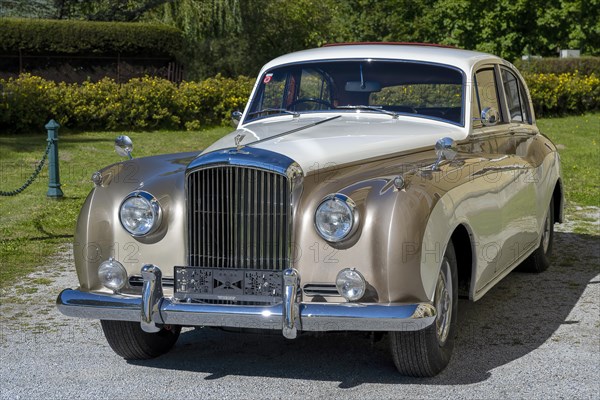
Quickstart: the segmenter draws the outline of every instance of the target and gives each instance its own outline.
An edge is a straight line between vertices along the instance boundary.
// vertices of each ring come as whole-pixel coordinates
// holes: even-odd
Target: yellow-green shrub
[[[100,129],[117,129],[119,126],[118,120],[119,116],[122,112],[120,98],[119,85],[110,79],[106,78],[96,83],[86,82],[80,85],[61,83],[58,87],[60,94],[60,99],[54,110],[54,116],[62,125],[70,127],[81,127],[85,129],[95,130]]]
[[[206,126],[224,124],[228,123],[232,110],[243,109],[253,86],[254,80],[243,76],[234,79],[224,78],[219,75],[200,82],[182,82],[179,86],[177,100],[177,113],[181,118],[181,122],[188,128],[194,129],[198,125]]]
[[[253,80],[246,77],[232,79],[219,76],[199,82],[182,82],[179,86],[165,79],[146,77],[132,80],[124,84],[118,84],[108,77],[96,83],[88,82],[81,84],[57,84],[29,74],[22,74],[18,79],[0,80],[0,129],[8,131],[41,130],[49,118],[54,118],[68,128],[79,130],[156,129],[162,128],[179,129],[197,129],[201,127],[227,123],[232,110],[243,109],[252,88]]]
[[[176,103],[177,91],[177,86],[171,82],[163,79],[146,77],[132,80],[120,87],[120,100],[124,108],[122,113],[123,119],[119,121],[120,125],[130,127],[133,129],[152,129],[164,127],[179,127],[180,118],[177,115]]]
[[[583,75],[577,72],[572,73],[552,74],[554,73],[526,74],[524,77],[528,85],[536,113],[538,117],[543,116],[569,114],[580,114],[589,111],[595,111],[600,110],[600,78],[594,73],[587,75]]]
[[[225,78],[219,75],[199,82],[183,82],[178,85],[160,78],[147,78],[134,79],[122,85],[108,78],[95,83],[71,84],[57,83],[24,73],[18,79],[0,80],[0,131],[17,131],[36,130],[43,132],[43,127],[49,118],[54,118],[69,129],[82,130],[157,129],[163,128],[176,129],[191,129],[228,123],[231,111],[244,107],[253,85],[254,80],[243,76],[235,79]],[[600,110],[600,79],[596,74],[586,75],[576,72],[560,74],[526,74],[525,78],[529,87],[537,116],[569,114]]]
[[[0,79],[0,129],[4,130],[8,129],[16,131],[26,129],[33,125],[43,126],[45,122],[40,125],[40,121],[46,121],[53,115],[52,108],[54,104],[58,101],[57,90],[57,86],[54,82],[48,81],[38,77],[24,74],[19,80],[4,82]]]

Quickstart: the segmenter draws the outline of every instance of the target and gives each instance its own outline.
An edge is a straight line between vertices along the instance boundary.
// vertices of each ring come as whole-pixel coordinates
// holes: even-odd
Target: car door
[[[481,290],[492,281],[501,268],[500,262],[502,255],[503,238],[502,207],[500,188],[504,186],[505,175],[501,172],[507,165],[507,156],[500,148],[500,139],[506,135],[509,128],[504,115],[506,111],[502,105],[500,91],[497,66],[493,64],[480,66],[475,72],[473,78],[471,113],[473,117],[473,127],[469,142],[472,157],[480,161],[472,167],[472,177],[470,185],[480,194],[472,206],[470,221],[471,227],[476,237],[476,278],[475,293]],[[497,120],[494,124],[480,118],[484,109],[489,113],[497,113]]]
[[[537,224],[538,204],[536,203],[538,186],[542,171],[536,168],[541,160],[537,128],[532,123],[532,115],[525,92],[523,83],[518,76],[507,67],[500,65],[501,99],[504,103],[508,133],[498,138],[498,151],[506,156],[507,164],[499,181],[499,202],[502,219],[502,253],[499,260],[497,273],[501,273],[521,261],[524,256],[537,244],[538,230]]]

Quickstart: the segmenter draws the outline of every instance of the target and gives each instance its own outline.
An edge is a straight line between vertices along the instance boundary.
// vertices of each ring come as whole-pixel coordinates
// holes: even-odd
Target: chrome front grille
[[[217,166],[192,171],[187,179],[188,234],[189,265],[210,268],[236,268],[260,270],[283,270],[289,267],[289,241],[290,191],[287,177],[272,171],[238,166]]]

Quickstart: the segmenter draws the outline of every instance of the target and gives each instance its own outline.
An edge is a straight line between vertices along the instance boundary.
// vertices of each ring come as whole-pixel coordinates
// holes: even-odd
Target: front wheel
[[[394,362],[398,371],[403,375],[417,377],[431,377],[437,375],[448,365],[453,351],[456,328],[458,292],[457,287],[457,264],[456,257],[452,242],[450,242],[444,255],[437,282],[434,297],[434,303],[436,310],[436,318],[434,323],[425,329],[418,331],[390,332],[391,351]]]
[[[101,323],[103,331],[108,343],[115,353],[127,360],[141,360],[154,358],[166,353],[174,346],[180,334],[181,326],[167,326],[162,328],[159,332],[153,333],[148,333],[142,330],[139,322],[102,320]]]

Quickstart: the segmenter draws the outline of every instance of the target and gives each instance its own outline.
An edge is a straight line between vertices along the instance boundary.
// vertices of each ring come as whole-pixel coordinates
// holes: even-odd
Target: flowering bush
[[[552,73],[526,74],[524,77],[528,84],[535,110],[537,116],[560,115],[570,113],[580,114],[589,111],[596,111],[600,110],[600,78],[594,73],[587,75],[582,75],[576,71],[571,73],[566,73],[556,74]]]
[[[28,74],[23,74],[18,79],[0,80],[0,130],[14,132],[39,129],[52,117],[62,125],[75,130],[167,129],[197,129],[203,126],[211,126],[228,123],[232,111],[243,108],[253,86],[253,80],[246,77],[231,79],[218,76],[199,82],[184,82],[178,85],[164,79],[146,77],[132,80],[120,85],[111,79],[105,78],[96,83],[86,82],[79,84],[54,83]]]
[[[95,83],[71,84],[57,83],[24,73],[18,79],[0,80],[0,131],[13,131],[40,130],[49,118],[54,118],[62,125],[75,130],[170,129],[198,129],[204,126],[227,124],[232,111],[243,108],[252,88],[254,80],[243,76],[233,79],[218,76],[198,82],[183,82],[178,85],[164,79],[147,77],[132,80],[122,85],[108,78]],[[524,75],[530,90],[537,117],[572,113],[576,114],[600,110],[600,78],[594,73],[585,76],[576,71],[571,73],[544,73]]]
[[[32,126],[42,127],[52,114],[53,106],[58,102],[57,91],[57,86],[54,82],[45,80],[41,78],[33,76],[24,76],[18,81],[12,81],[4,82],[0,79],[0,129],[5,130],[20,131],[28,128]]]

